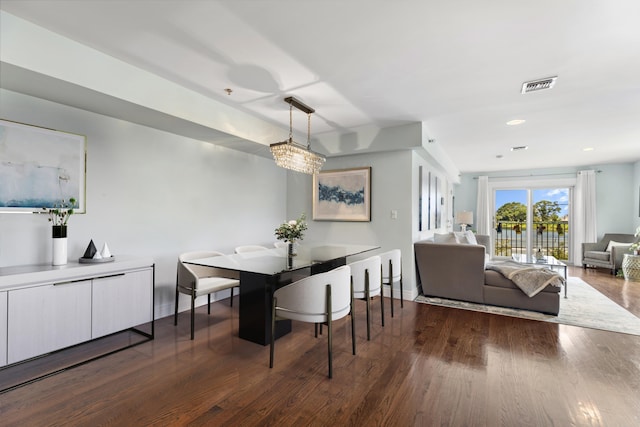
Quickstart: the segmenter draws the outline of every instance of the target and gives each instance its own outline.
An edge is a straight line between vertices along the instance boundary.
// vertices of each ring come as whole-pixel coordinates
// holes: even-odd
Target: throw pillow
[[[474,234],[471,230],[467,230],[466,233],[466,237],[469,244],[472,244],[477,245],[478,243],[476,238]]]
[[[459,231],[461,232],[453,232],[453,233],[455,237],[456,243],[461,244],[468,244],[468,240],[466,236],[466,232]]]
[[[631,243],[626,243],[613,241],[609,241],[608,245],[606,249],[606,252],[611,252],[611,248],[614,246],[620,246],[629,248],[631,245]]]
[[[437,243],[453,244],[458,243],[454,234],[452,233],[443,234],[435,233],[434,236],[434,242]]]
[[[454,232],[454,235],[457,243],[462,244],[469,244],[476,245],[478,244],[475,236],[471,230],[467,230],[467,231]]]

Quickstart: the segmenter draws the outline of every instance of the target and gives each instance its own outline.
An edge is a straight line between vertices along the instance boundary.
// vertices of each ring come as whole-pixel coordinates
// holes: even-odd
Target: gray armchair
[[[589,265],[598,267],[609,268],[614,275],[621,266],[624,253],[628,253],[628,247],[613,246],[610,252],[605,251],[610,241],[630,244],[636,241],[636,237],[632,234],[604,234],[601,240],[595,243],[582,243],[582,265],[584,269]]]

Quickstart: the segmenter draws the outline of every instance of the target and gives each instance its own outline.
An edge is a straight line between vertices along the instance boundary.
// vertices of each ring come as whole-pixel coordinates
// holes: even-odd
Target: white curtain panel
[[[491,211],[488,176],[479,176],[478,179],[477,205],[476,214],[477,219],[476,222],[476,228],[477,234],[487,235],[491,235]]]
[[[597,242],[596,213],[596,178],[594,170],[578,171],[577,178],[575,196],[575,208],[573,240],[573,251],[574,265],[580,265],[582,260],[582,243],[589,242]]]

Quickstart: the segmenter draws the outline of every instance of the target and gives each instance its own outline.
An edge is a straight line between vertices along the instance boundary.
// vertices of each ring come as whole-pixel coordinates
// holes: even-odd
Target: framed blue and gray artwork
[[[371,167],[323,171],[313,176],[313,220],[339,221],[371,221]]]
[[[0,212],[37,212],[73,198],[77,201],[75,212],[84,213],[86,208],[85,203],[86,142],[85,136],[4,120],[0,120]]]

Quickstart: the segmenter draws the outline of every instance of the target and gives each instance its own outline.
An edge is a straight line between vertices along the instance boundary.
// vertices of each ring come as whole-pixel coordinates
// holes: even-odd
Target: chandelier
[[[319,172],[326,160],[322,155],[311,151],[310,146],[311,114],[316,111],[293,97],[288,97],[283,100],[289,104],[290,116],[290,127],[289,138],[284,141],[276,143],[270,145],[270,149],[275,161],[276,165],[291,170],[308,174],[315,174]],[[292,110],[294,106],[298,109],[306,113],[308,118],[308,124],[307,147],[297,143],[293,140],[292,115]]]

